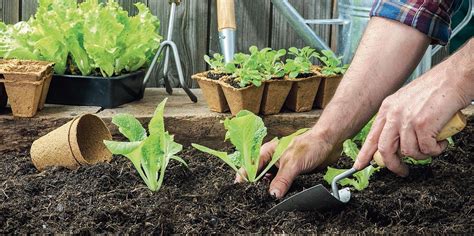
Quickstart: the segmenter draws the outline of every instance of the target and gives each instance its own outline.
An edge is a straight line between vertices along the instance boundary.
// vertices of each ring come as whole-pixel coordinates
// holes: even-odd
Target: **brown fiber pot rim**
[[[35,75],[40,76],[49,70],[52,70],[54,63],[43,61],[21,60],[0,60],[0,73],[8,74],[21,75],[27,74],[30,75]]]
[[[200,80],[212,82],[216,83],[220,80],[221,80],[226,77],[228,77],[228,75],[225,75],[220,78],[221,79],[214,80],[207,77],[207,74],[214,71],[211,70],[209,71],[202,72],[195,74],[190,77],[195,80]]]
[[[260,86],[258,87],[252,84],[253,85],[249,85],[243,88],[236,88],[226,82],[227,81],[220,80],[218,82],[220,85],[229,89],[232,89],[234,91],[241,91],[251,89],[255,87],[256,88],[263,87],[263,84],[262,82],[262,86]]]
[[[317,66],[318,65],[313,65],[311,69],[311,71],[313,74],[312,76],[301,78],[289,78],[289,77],[287,74],[285,77],[286,80],[295,81],[295,82],[302,81],[310,79],[319,78],[324,78],[321,72],[321,67]]]
[[[68,134],[70,148],[75,160],[81,165],[90,165],[105,161],[110,161],[112,154],[108,150],[103,143],[103,140],[112,140],[112,136],[104,121],[96,115],[90,114],[86,114],[75,118],[72,122],[69,128],[69,136]],[[81,129],[81,127],[89,129],[93,134]],[[86,142],[85,139],[93,139],[95,142]],[[87,143],[92,146],[85,145]]]

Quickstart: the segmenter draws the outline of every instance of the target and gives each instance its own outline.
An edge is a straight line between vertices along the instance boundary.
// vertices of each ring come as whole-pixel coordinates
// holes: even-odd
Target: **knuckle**
[[[280,178],[275,178],[274,181],[275,184],[283,186],[286,188],[290,186],[291,184],[291,183],[287,178],[283,177],[278,177]]]
[[[417,118],[413,121],[413,125],[416,130],[423,130],[426,126],[428,123],[427,119],[423,117],[419,117]]]

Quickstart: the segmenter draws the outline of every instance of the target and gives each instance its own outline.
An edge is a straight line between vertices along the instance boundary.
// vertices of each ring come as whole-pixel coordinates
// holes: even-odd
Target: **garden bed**
[[[115,157],[111,163],[71,171],[58,167],[38,174],[31,161],[29,155],[29,136],[36,136],[24,134],[25,141],[15,147],[10,143],[0,143],[2,161],[0,165],[0,233],[25,232],[49,233],[54,232],[87,232],[104,233],[108,232],[149,233],[259,233],[337,233],[381,232],[394,233],[472,233],[474,229],[473,210],[474,176],[474,122],[472,118],[466,130],[454,137],[456,146],[435,159],[430,167],[412,167],[412,174],[406,179],[398,178],[384,169],[375,175],[367,190],[355,193],[350,203],[341,211],[318,213],[284,213],[276,215],[268,215],[264,213],[278,202],[267,194],[268,181],[264,180],[254,185],[244,184],[233,184],[233,172],[217,158],[186,148],[181,155],[189,164],[189,170],[172,162],[166,173],[165,184],[159,192],[152,194],[143,183],[129,161],[122,157]],[[299,177],[290,191],[290,195],[323,181],[321,173]],[[343,161],[339,166],[348,166]]]

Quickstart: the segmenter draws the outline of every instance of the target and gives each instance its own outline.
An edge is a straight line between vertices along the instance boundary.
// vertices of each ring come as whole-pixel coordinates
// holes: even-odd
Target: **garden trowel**
[[[358,171],[354,168],[352,168],[334,178],[331,184],[331,192],[326,189],[322,184],[317,185],[294,195],[286,199],[269,210],[267,213],[271,214],[283,211],[320,211],[339,208],[349,201],[351,196],[349,188],[339,189],[337,185],[338,181],[351,176]],[[444,140],[454,135],[466,127],[466,118],[459,110],[443,128],[437,136],[437,140],[440,141]],[[373,161],[380,167],[385,167],[382,156],[378,150],[373,157]]]

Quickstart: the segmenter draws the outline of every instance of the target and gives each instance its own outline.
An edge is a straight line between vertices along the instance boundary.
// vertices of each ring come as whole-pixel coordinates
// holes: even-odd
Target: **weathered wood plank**
[[[248,52],[248,48],[253,45],[262,48],[269,46],[271,21],[270,16],[271,8],[271,4],[270,0],[261,0],[257,1],[253,0],[239,0],[235,2],[237,29],[237,45],[236,52]],[[211,4],[209,46],[209,55],[217,52],[221,52],[219,44],[217,25],[216,1],[212,0]]]
[[[181,5],[177,6],[176,13],[175,26],[173,30],[173,41],[177,44],[183,69],[184,76],[188,86],[197,86],[191,79],[191,75],[195,73],[206,69],[205,62],[201,59],[207,52],[208,1],[183,1]],[[161,22],[161,33],[166,39],[169,22],[170,6],[168,1],[150,1],[149,6],[153,13],[157,15]],[[179,80],[173,57],[171,57],[169,68],[169,78],[173,87],[179,87]],[[155,73],[150,82],[149,86],[159,86],[164,84],[162,71],[164,62],[162,61],[157,69],[160,73]]]
[[[273,15],[271,45],[274,49],[293,47],[303,47],[308,45],[301,39],[288,23],[286,19],[280,14],[275,7],[273,10]],[[306,19],[328,19],[332,17],[333,6],[332,5],[332,1],[322,0],[290,0],[290,2],[301,15]],[[310,27],[327,43],[330,44],[330,35],[331,27],[329,26],[314,25]]]
[[[0,20],[1,18],[3,22],[10,24],[18,22],[20,18],[20,0],[3,0],[0,2],[2,5],[2,14]]]
[[[138,12],[135,6],[133,5],[139,2],[141,2],[147,5],[148,4],[148,0],[119,0],[117,1],[124,9],[125,10],[129,12],[129,15],[134,15]]]
[[[32,16],[34,15],[38,6],[38,1],[36,0],[21,0],[22,2],[21,16],[21,20],[27,21],[25,20],[27,20]]]

